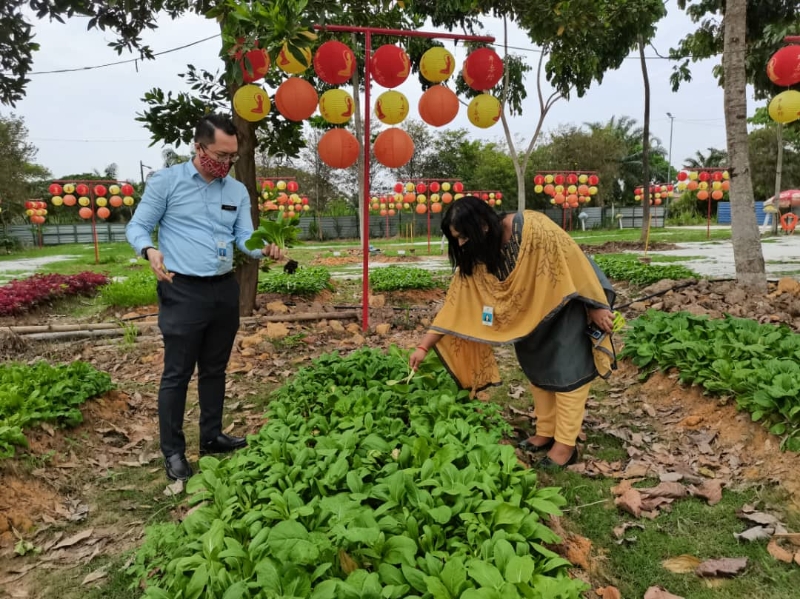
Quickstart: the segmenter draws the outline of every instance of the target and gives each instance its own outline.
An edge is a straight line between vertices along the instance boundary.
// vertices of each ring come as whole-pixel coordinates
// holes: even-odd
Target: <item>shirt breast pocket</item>
[[[235,209],[227,209],[223,207],[221,210],[221,216],[220,218],[223,225],[226,229],[232,230],[238,215],[238,210],[234,208]]]

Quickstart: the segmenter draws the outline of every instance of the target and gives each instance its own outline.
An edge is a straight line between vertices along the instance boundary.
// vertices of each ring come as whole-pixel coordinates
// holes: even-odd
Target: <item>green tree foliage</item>
[[[50,174],[48,170],[34,162],[38,149],[28,141],[28,131],[21,117],[0,115],[0,180],[0,207],[5,218],[12,218],[24,212],[24,201],[42,196],[37,194],[40,189],[40,183],[48,178]]]

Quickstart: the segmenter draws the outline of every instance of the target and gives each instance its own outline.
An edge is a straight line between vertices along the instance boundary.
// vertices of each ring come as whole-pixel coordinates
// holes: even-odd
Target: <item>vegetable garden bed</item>
[[[75,275],[47,274],[37,274],[24,279],[12,281],[0,287],[0,317],[17,315],[60,298],[94,294],[98,288],[108,283],[108,278],[102,274],[91,272],[83,272]]]
[[[460,393],[433,354],[416,375],[409,378],[406,352],[393,348],[386,354],[364,348],[344,358],[334,353],[320,357],[275,393],[267,417],[269,423],[250,439],[248,448],[223,461],[210,457],[200,459],[201,472],[188,482],[189,502],[195,506],[182,523],[152,526],[130,572],[147,580],[146,598],[250,598],[289,597],[323,599],[375,598],[482,599],[525,597],[579,598],[588,585],[567,575],[568,562],[544,546],[560,540],[542,521],[547,515],[558,514],[565,501],[557,488],[537,488],[537,473],[519,466],[513,446],[499,443],[509,430],[497,406],[470,400],[465,392]]]

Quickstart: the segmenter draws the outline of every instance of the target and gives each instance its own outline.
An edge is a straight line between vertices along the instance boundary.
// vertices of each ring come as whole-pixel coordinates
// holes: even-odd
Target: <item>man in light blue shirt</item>
[[[164,455],[167,476],[173,480],[187,480],[193,472],[185,457],[185,440],[182,428],[188,384],[197,365],[200,412],[200,454],[232,451],[246,445],[245,439],[222,433],[222,416],[225,388],[225,372],[239,324],[239,286],[233,275],[233,244],[253,258],[268,256],[279,260],[282,256],[277,246],[269,245],[259,250],[247,250],[244,244],[253,233],[249,194],[243,184],[229,176],[230,167],[238,158],[238,143],[235,127],[228,117],[212,114],[200,119],[195,132],[195,156],[191,161],[158,171],[149,179],[142,199],[126,229],[127,239],[137,253],[147,259],[158,280],[159,324],[164,339],[165,355],[158,400],[161,449]],[[158,224],[158,250],[152,246],[151,234]]]

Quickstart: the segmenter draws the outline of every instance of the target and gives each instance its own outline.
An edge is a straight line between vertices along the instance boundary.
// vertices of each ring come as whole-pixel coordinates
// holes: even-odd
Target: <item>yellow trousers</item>
[[[586,404],[590,388],[590,383],[575,390],[568,392],[562,392],[546,391],[531,384],[534,406],[534,414],[536,418],[536,435],[554,438],[556,442],[570,446],[574,446],[581,429]]]

